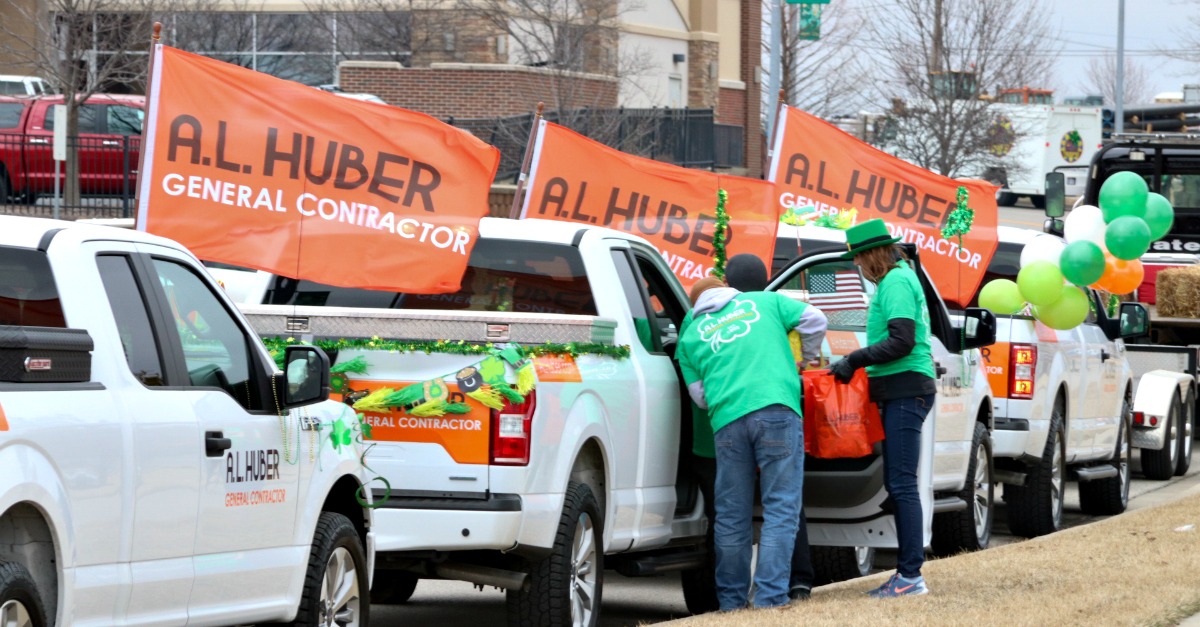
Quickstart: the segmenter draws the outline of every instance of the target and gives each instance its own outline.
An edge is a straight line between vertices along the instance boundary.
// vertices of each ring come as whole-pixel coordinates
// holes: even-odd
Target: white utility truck
[[[424,420],[410,407],[378,415],[369,465],[391,481],[391,494],[376,512],[377,562],[375,597],[379,602],[405,602],[419,578],[457,579],[507,589],[510,625],[593,625],[598,620],[604,567],[632,576],[705,569],[710,553],[705,544],[706,519],[691,461],[691,408],[672,357],[689,300],[661,255],[642,238],[607,229],[552,221],[484,218],[460,291],[453,294],[423,295],[344,289],[255,272],[214,268],[256,329],[265,336],[304,338],[338,350],[337,364],[362,357],[366,372],[350,376],[347,385],[353,395],[422,382],[449,389],[448,397],[469,412]],[[960,370],[980,367],[978,361],[962,361],[957,353],[991,341],[990,313],[971,311],[972,334],[960,346],[961,332],[940,327],[949,339],[935,429],[925,430],[923,497],[931,516],[936,506],[969,514],[948,542],[977,546],[975,482],[968,465],[987,452],[985,423],[990,416],[985,381]],[[838,548],[853,558],[856,547],[895,547],[894,521],[883,510],[882,462],[876,454],[859,460],[806,460],[805,497],[811,543]],[[472,401],[470,371],[481,358],[458,345],[493,347],[516,343],[532,354],[537,384],[523,399],[491,410]],[[712,606],[712,577],[684,577],[684,592],[690,608]],[[934,435],[944,423],[955,445],[935,449],[954,458],[934,459]],[[934,476],[954,494],[934,504]],[[870,293],[855,272],[860,314]],[[548,341],[562,346],[558,355],[539,351]],[[788,274],[803,273],[811,261],[800,261]],[[787,277],[779,285],[805,298]],[[861,327],[843,331],[852,341]],[[985,504],[990,522],[990,483]]]
[[[293,620],[296,625],[366,625],[372,541],[369,495],[358,495],[364,481],[358,445],[329,446],[330,426],[354,418],[344,405],[329,400],[329,359],[316,347],[290,347],[284,356],[285,375],[222,289],[186,249],[166,239],[134,231],[31,218],[0,217],[0,624],[28,626],[221,625]]]
[[[1035,207],[1045,207],[1045,174],[1054,171],[1063,171],[1069,195],[1082,195],[1089,162],[1102,145],[1102,109],[1098,107],[1047,104],[995,103],[990,106],[1001,116],[993,153],[1021,166],[1010,170],[994,169],[979,176],[1001,186],[996,199],[1000,206],[1013,206],[1021,196],[1027,196]]]

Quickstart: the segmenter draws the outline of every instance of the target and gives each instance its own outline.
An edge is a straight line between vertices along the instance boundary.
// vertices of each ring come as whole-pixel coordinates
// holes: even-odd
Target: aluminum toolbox
[[[86,330],[62,328],[0,325],[0,381],[19,383],[53,383],[86,382],[91,378],[91,353],[94,342]]]

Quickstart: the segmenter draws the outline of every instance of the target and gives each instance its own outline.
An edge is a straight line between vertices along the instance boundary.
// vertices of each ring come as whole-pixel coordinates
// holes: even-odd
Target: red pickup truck
[[[81,193],[85,195],[132,195],[136,185],[145,97],[130,95],[93,95],[79,108],[79,130],[77,138],[68,138],[69,144],[78,147]],[[53,193],[55,166],[52,149],[54,129],[52,106],[64,103],[61,95],[30,97],[0,97],[0,205],[9,200],[33,204],[38,196]],[[65,178],[65,166],[59,176]]]

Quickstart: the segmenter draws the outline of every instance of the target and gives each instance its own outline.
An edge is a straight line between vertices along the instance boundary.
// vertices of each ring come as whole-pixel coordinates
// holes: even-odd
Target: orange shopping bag
[[[864,457],[872,453],[874,444],[885,439],[882,423],[876,404],[869,401],[868,384],[865,370],[858,369],[849,384],[841,384],[826,370],[807,370],[803,372],[803,396],[805,452],[815,457],[828,459]]]

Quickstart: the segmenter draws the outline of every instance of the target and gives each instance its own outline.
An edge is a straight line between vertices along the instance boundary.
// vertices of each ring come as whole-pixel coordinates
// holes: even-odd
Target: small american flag
[[[861,280],[856,270],[838,270],[834,272],[812,272],[807,274],[808,303],[824,311],[855,310],[865,310],[867,306]]]

